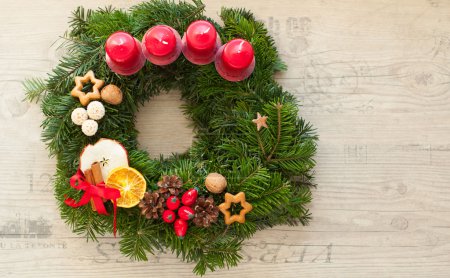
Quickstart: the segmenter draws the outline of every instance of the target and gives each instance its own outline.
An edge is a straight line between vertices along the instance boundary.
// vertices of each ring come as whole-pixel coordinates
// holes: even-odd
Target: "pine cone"
[[[216,222],[218,218],[219,213],[219,209],[214,204],[214,200],[211,196],[207,198],[206,199],[203,195],[197,199],[197,200],[194,206],[195,216],[194,214],[193,222],[196,226],[203,227],[209,227],[211,224]]]
[[[158,192],[162,194],[163,197],[167,199],[170,195],[177,196],[181,193],[181,188],[183,184],[182,180],[177,176],[175,175],[171,175],[173,176],[163,176],[162,180],[157,183],[157,184],[159,188]]]
[[[165,199],[157,192],[147,192],[144,194],[144,198],[140,201],[139,206],[141,209],[141,214],[145,216],[148,219],[157,219],[161,216],[164,211],[164,205]]]

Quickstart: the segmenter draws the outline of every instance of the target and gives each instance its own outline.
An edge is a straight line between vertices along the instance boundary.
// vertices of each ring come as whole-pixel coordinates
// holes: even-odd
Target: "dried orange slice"
[[[120,207],[129,208],[134,206],[138,204],[143,197],[146,190],[146,181],[142,174],[135,169],[130,167],[118,167],[110,171],[105,183],[107,187],[118,189],[120,191],[121,197],[117,201],[117,206]]]

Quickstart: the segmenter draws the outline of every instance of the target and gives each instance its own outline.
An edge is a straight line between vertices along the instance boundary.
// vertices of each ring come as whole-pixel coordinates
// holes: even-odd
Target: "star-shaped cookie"
[[[244,223],[245,223],[245,215],[252,210],[253,207],[250,203],[246,202],[245,193],[243,192],[239,192],[238,194],[234,195],[227,193],[225,195],[225,202],[219,205],[218,207],[220,211],[224,214],[225,220],[225,224],[229,225],[235,222]],[[231,203],[240,203],[242,207],[240,213],[235,215],[231,215],[230,209],[231,205]]]
[[[257,118],[251,121],[257,125],[257,128],[258,132],[261,128],[262,127],[268,128],[267,122],[266,122],[268,117],[266,116],[261,116],[261,115],[258,111],[257,116]]]
[[[83,106],[87,106],[91,100],[97,100],[101,98],[100,92],[99,89],[104,85],[104,81],[96,78],[92,70],[89,70],[83,77],[81,76],[76,76],[75,79],[75,87],[72,89],[71,94],[74,98],[75,97],[79,98],[80,102]],[[83,87],[88,81],[92,83],[93,84],[92,91],[92,92],[85,93],[82,91]]]

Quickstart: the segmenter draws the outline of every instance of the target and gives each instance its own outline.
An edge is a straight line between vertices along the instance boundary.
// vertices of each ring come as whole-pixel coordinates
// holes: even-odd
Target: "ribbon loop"
[[[91,199],[93,200],[95,207],[98,213],[102,215],[109,215],[105,207],[103,202],[103,198],[109,200],[113,201],[114,211],[114,218],[113,222],[114,229],[113,231],[116,238],[116,221],[117,203],[117,199],[120,198],[120,191],[114,188],[110,188],[106,187],[104,182],[96,184],[92,184],[87,181],[86,180],[84,175],[80,169],[78,169],[77,173],[70,178],[70,186],[77,190],[84,191],[83,195],[78,202],[71,198],[66,198],[65,204],[71,207],[76,208],[85,205],[89,203]]]

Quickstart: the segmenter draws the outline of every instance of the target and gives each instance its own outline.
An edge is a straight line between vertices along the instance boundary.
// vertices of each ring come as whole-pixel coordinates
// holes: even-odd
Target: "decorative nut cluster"
[[[111,84],[104,87],[100,93],[100,88],[102,88],[105,82],[102,80],[96,78],[94,73],[91,69],[83,76],[75,76],[75,86],[70,93],[74,97],[79,98],[80,102],[83,106],[87,106],[87,110],[81,107],[73,110],[71,115],[71,119],[74,124],[82,126],[82,132],[87,136],[91,136],[95,135],[98,129],[98,125],[97,121],[103,118],[105,114],[105,108],[103,104],[96,99],[102,99],[107,103],[114,105],[117,105],[121,103],[123,99],[123,94],[119,87]],[[83,92],[83,86],[89,82],[93,84],[92,91],[87,93]]]
[[[81,125],[82,131],[86,136],[91,136],[95,135],[98,129],[98,123],[95,121],[102,119],[105,114],[105,107],[101,102],[97,101],[93,101],[88,104],[87,109],[85,109],[80,107],[73,110],[71,116],[72,122],[77,125]]]

